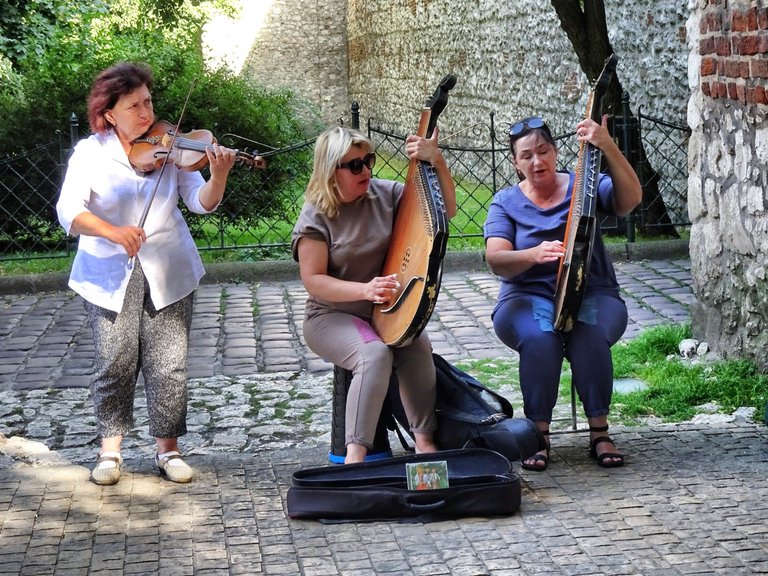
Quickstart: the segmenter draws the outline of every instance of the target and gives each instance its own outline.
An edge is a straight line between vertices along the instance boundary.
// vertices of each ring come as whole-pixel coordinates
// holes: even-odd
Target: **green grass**
[[[667,355],[678,354],[678,345],[684,339],[691,337],[690,325],[684,324],[670,325],[656,327],[645,330],[629,341],[623,341],[615,345],[612,349],[615,378],[640,377],[648,366],[666,364]]]
[[[639,426],[645,418],[654,417],[668,423],[686,421],[696,415],[698,406],[705,404],[717,404],[721,413],[729,414],[741,407],[756,408],[755,420],[763,418],[768,400],[768,374],[760,372],[754,363],[741,359],[694,363],[679,357],[678,348],[680,341],[691,336],[690,325],[670,324],[647,329],[631,340],[613,346],[614,378],[632,378],[646,383],[647,389],[626,393],[614,392],[610,418],[613,423]],[[518,385],[517,360],[489,360],[462,361],[456,365],[473,376],[488,387],[497,390],[501,384]],[[560,402],[569,403],[571,380],[569,365],[565,361],[560,382]]]
[[[519,386],[518,367],[518,363],[516,358],[499,358],[491,360],[462,360],[456,363],[456,367],[465,372],[475,377],[479,382],[491,389],[497,391],[505,384],[515,386]]]
[[[31,257],[24,259],[0,261],[0,275],[15,275],[38,274],[56,273],[69,272],[74,258],[74,252],[70,256],[66,256],[49,258],[37,258]]]
[[[761,373],[755,364],[744,359],[733,359],[708,362],[692,363],[679,357],[678,346],[681,339],[690,337],[690,327],[686,325],[669,325],[655,327],[645,331],[627,343],[615,346],[613,352],[616,378],[633,377],[647,384],[647,389],[628,393],[616,393],[613,400],[614,410],[625,423],[634,423],[645,417],[654,416],[665,422],[687,421],[697,413],[696,407],[705,404],[717,404],[720,412],[728,414],[740,407],[751,407],[756,409],[756,418],[762,418],[768,397],[768,374]]]

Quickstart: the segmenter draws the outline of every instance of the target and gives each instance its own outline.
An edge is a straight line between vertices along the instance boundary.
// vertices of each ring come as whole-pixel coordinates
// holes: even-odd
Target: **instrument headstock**
[[[426,102],[425,108],[431,110],[431,115],[425,137],[430,138],[437,123],[437,119],[447,104],[448,98],[448,92],[456,85],[457,79],[455,75],[449,74],[444,76],[438,85],[433,94]]]
[[[597,123],[601,123],[602,117],[602,100],[607,91],[614,74],[618,62],[618,58],[615,54],[611,54],[605,61],[603,69],[595,83],[592,91],[591,108],[588,112],[589,117]]]

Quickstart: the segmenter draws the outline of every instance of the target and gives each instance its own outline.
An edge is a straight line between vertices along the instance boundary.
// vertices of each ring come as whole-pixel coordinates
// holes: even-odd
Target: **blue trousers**
[[[554,301],[536,296],[522,295],[508,300],[498,306],[493,315],[494,329],[501,341],[520,354],[519,375],[526,417],[535,421],[551,422],[553,410],[557,400],[563,360],[569,360],[574,385],[588,418],[608,415],[613,389],[613,367],[610,349],[622,336],[627,326],[628,316],[625,302],[617,296],[596,295],[585,298],[577,321],[572,331],[564,334],[554,330]]]

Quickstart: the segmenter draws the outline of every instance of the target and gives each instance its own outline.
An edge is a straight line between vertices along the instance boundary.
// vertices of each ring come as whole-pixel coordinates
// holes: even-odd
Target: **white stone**
[[[679,351],[681,356],[685,358],[691,358],[695,355],[697,346],[699,345],[699,341],[695,339],[685,339],[680,342],[679,347]]]

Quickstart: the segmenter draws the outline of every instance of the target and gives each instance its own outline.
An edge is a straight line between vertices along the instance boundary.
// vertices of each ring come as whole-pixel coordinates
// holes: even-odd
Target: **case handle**
[[[426,504],[420,504],[412,502],[407,500],[403,503],[409,508],[415,511],[426,512],[431,511],[438,510],[445,506],[446,502],[444,499],[432,503]]]

